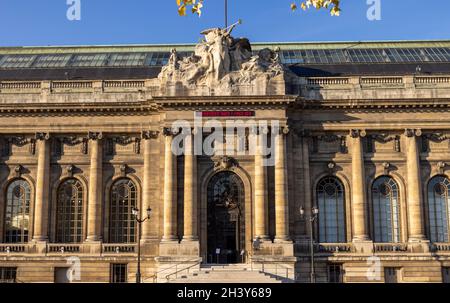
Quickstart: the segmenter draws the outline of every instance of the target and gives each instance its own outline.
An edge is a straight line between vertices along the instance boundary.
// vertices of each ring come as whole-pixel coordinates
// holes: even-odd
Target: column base
[[[292,241],[277,242],[273,243],[269,241],[264,241],[260,243],[259,247],[253,247],[253,255],[256,256],[261,256],[284,257],[293,257],[294,255],[294,245]]]
[[[200,248],[199,241],[183,241],[179,243],[178,241],[161,241],[159,245],[159,256],[162,257],[200,257]]]
[[[353,241],[352,239],[354,249],[356,253],[366,254],[369,255],[373,253],[373,241],[369,240],[368,237],[363,236],[363,237],[354,238]]]
[[[417,236],[415,237],[410,237],[408,240],[407,248],[408,246],[408,251],[414,253],[429,253],[431,249],[430,248],[430,241],[428,240],[423,236]]]
[[[179,242],[179,238],[175,236],[163,236],[161,240],[161,242],[177,242],[177,243]]]
[[[197,241],[200,239],[196,236],[184,236],[182,239],[182,243],[185,242],[190,242]]]
[[[274,242],[275,243],[293,243],[292,239],[288,236],[280,236],[278,237],[279,236],[275,237]]]
[[[88,236],[85,241],[86,242],[93,243],[100,242],[102,241],[102,237],[98,236]]]

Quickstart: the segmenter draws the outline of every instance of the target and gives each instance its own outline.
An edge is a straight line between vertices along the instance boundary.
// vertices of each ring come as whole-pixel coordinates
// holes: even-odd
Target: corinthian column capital
[[[350,132],[350,137],[355,138],[361,137],[362,138],[367,136],[365,135],[367,135],[365,130],[353,129],[351,129]]]
[[[145,140],[156,139],[158,138],[160,132],[159,131],[151,130],[145,130],[141,132],[141,138]]]
[[[99,140],[103,139],[103,133],[101,132],[88,132],[88,139],[91,140]]]
[[[405,129],[405,133],[404,133],[406,137],[414,137],[414,136],[418,137],[422,136],[422,130],[420,129]]]
[[[36,133],[35,134],[35,139],[38,140],[49,140],[50,138],[50,134],[48,133],[42,132],[38,132]]]

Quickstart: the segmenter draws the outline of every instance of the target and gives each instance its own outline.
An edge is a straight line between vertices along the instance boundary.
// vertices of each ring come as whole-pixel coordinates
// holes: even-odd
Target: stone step
[[[279,279],[259,271],[253,271],[245,266],[230,266],[226,265],[224,266],[210,265],[208,266],[202,265],[200,270],[195,271],[188,274],[183,274],[173,280],[169,281],[169,283],[282,283],[283,279]]]

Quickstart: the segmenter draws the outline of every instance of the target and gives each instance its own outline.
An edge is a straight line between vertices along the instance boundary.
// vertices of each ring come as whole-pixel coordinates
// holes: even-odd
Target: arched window
[[[4,239],[6,243],[23,243],[28,242],[29,230],[29,222],[30,204],[31,192],[29,183],[26,180],[18,179],[9,184],[6,193],[5,222],[5,237]]]
[[[132,209],[137,206],[137,192],[135,184],[129,179],[124,178],[117,181],[112,186],[110,199],[109,230],[109,243],[131,243],[136,242],[136,223],[132,213]]]
[[[83,232],[83,199],[84,201],[83,188],[81,182],[75,179],[68,179],[61,184],[58,189],[57,195],[56,218],[56,243],[78,243],[82,242]]]
[[[437,176],[430,180],[428,187],[428,219],[429,225],[428,232],[430,241],[435,242],[448,242],[449,238],[448,234],[449,230],[449,215],[450,210],[449,206],[450,192],[450,180],[443,176]]]
[[[342,183],[336,177],[324,177],[318,184],[316,190],[316,202],[319,209],[318,221],[319,231],[319,241],[322,243],[335,243],[346,242],[345,212],[344,197],[344,192]]]
[[[372,208],[373,230],[372,238],[374,242],[383,243],[395,243],[400,242],[399,197],[398,185],[391,177],[384,176],[375,180],[372,186]]]

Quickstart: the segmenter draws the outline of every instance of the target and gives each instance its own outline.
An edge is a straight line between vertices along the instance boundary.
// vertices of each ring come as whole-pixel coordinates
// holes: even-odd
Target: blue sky
[[[70,21],[65,17],[68,6],[65,0],[0,0],[0,46],[40,45],[83,45],[116,44],[189,43],[198,41],[202,29],[223,25],[223,0],[205,0],[204,14],[200,19],[196,16],[180,17],[176,14],[176,0],[153,0],[81,0],[81,21]],[[428,4],[422,0],[381,0],[381,21],[369,21],[366,16],[368,6],[365,0],[342,0],[342,16],[333,18],[326,12],[291,12],[289,6],[292,0],[230,0],[230,22],[242,18],[244,23],[235,31],[235,36],[245,36],[256,42],[295,41],[338,41],[450,39],[450,15],[448,7]]]

